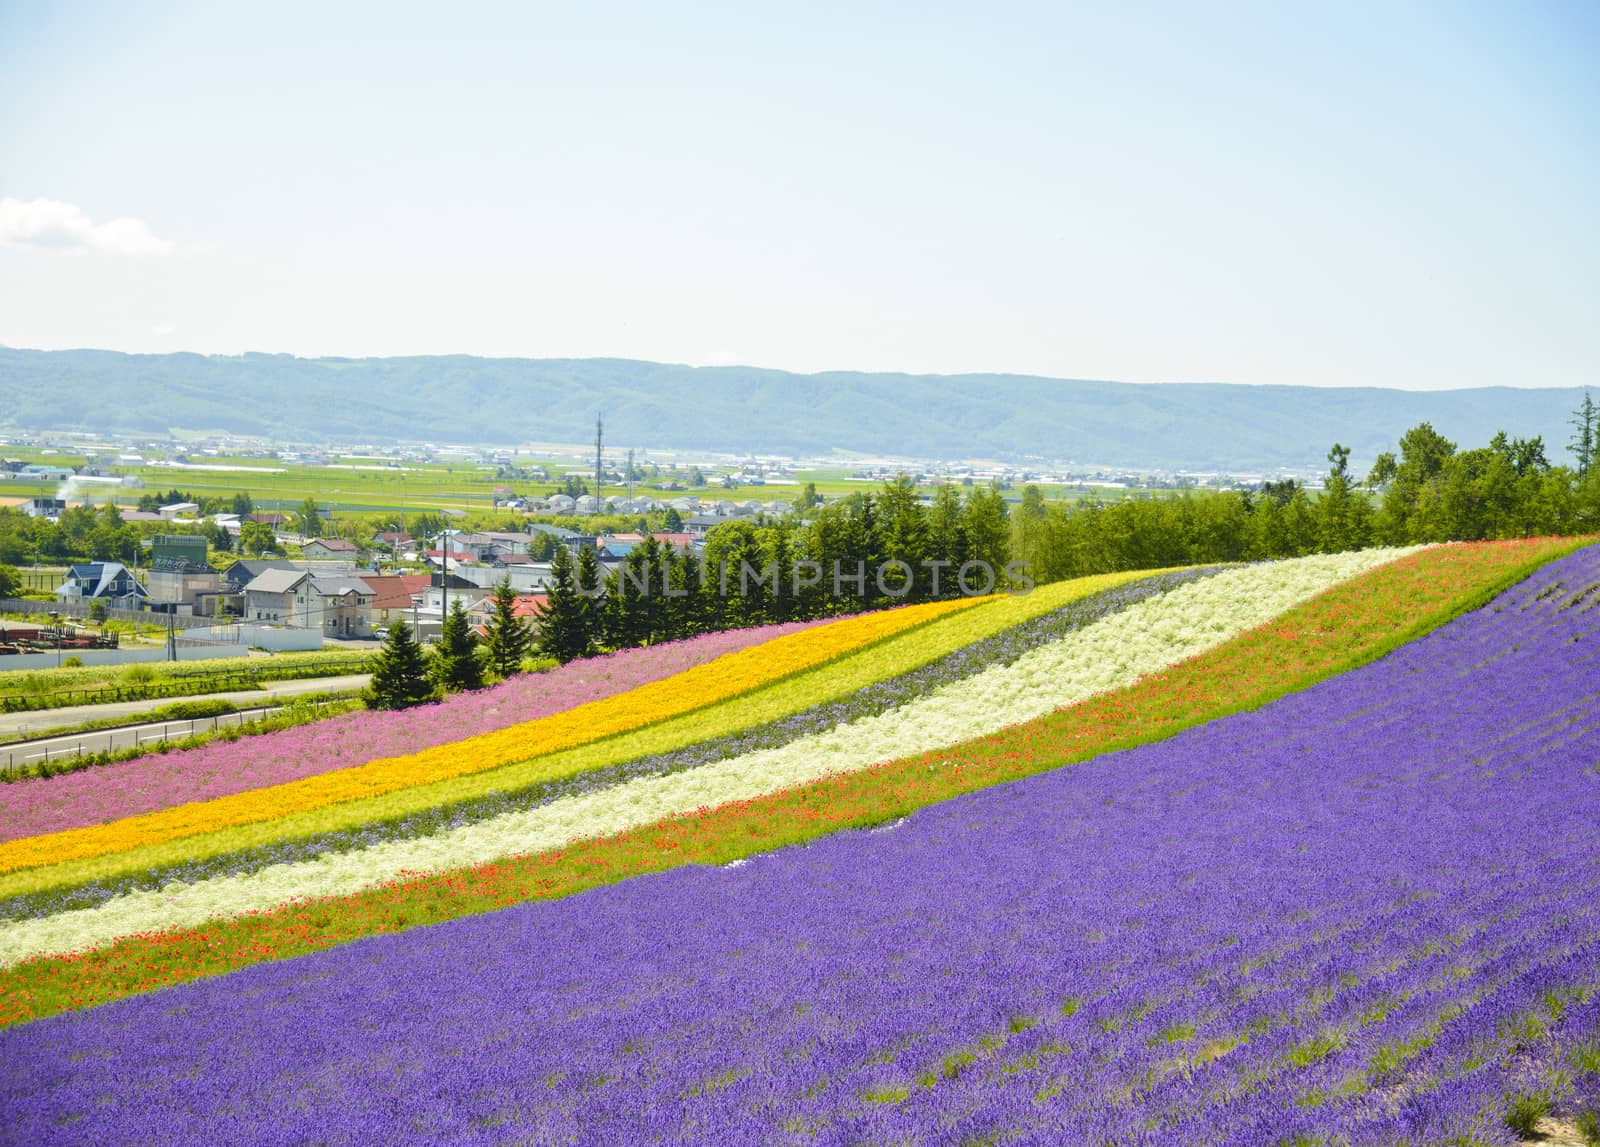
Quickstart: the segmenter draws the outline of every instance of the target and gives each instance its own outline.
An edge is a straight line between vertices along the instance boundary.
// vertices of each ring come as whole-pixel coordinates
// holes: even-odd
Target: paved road
[[[282,705],[273,705],[214,717],[169,721],[72,734],[60,737],[26,741],[0,747],[0,767],[6,768],[45,761],[66,759],[88,753],[127,749],[152,742],[181,739],[197,733],[206,733],[278,712]]]
[[[116,702],[30,712],[0,713],[0,736],[36,735],[55,729],[89,721],[124,718],[134,719],[157,708],[185,700],[197,700],[201,697],[172,697],[139,701]],[[370,681],[370,674],[336,676],[264,683],[262,689],[233,691],[204,695],[204,699],[222,699],[243,706],[265,703],[277,699],[310,693],[360,690]]]

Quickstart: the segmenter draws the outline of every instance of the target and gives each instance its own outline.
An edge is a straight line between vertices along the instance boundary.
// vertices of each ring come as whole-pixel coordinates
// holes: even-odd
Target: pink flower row
[[[304,726],[142,758],[50,778],[38,778],[0,786],[0,842],[74,828],[274,785],[458,740],[543,717],[665,678],[727,654],[818,623],[814,621],[729,631],[577,661],[543,673],[520,676],[483,691],[454,695],[439,703],[397,712],[356,711]]]

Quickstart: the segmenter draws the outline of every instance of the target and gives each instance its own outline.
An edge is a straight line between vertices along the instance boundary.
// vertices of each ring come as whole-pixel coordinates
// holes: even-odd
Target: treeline
[[[913,480],[902,477],[875,494],[857,494],[812,511],[809,517],[729,522],[709,532],[702,555],[690,555],[647,537],[616,570],[604,575],[592,549],[581,549],[575,560],[565,546],[555,551],[549,600],[539,624],[540,650],[565,662],[600,649],[624,648],[732,628],[829,616],[885,606],[987,592],[1025,584],[1025,571],[1012,567],[1007,509],[998,489],[978,488],[963,498],[953,486],[938,489],[930,506],[922,506]]]
[[[191,502],[199,507],[198,513],[203,516],[221,513],[231,513],[242,517],[253,512],[254,504],[251,495],[245,492],[218,496],[196,494],[172,488],[165,493],[153,492],[140,495],[136,509],[146,512],[158,512],[165,506]]]
[[[109,504],[98,508],[83,506],[66,509],[55,523],[41,517],[32,517],[10,507],[0,507],[0,564],[21,565],[38,561],[45,564],[81,561],[111,561],[132,563],[142,536],[140,531],[124,521],[116,507]]]
[[[1424,423],[1404,434],[1398,454],[1381,456],[1365,479],[1349,472],[1349,450],[1335,443],[1322,490],[1312,492],[1293,480],[1268,482],[1251,491],[1197,491],[1108,502],[1048,503],[1037,486],[1025,488],[1020,506],[1009,512],[997,489],[974,489],[965,499],[952,487],[940,487],[926,506],[908,477],[789,519],[721,524],[708,535],[703,556],[690,557],[647,538],[618,569],[604,576],[593,551],[555,551],[550,599],[538,626],[541,651],[565,661],[602,649],[624,648],[729,628],[804,619],[1102,573],[1194,564],[1273,559],[1386,545],[1600,532],[1600,467],[1595,467],[1595,408],[1586,403],[1573,449],[1577,467],[1551,464],[1541,440],[1496,436],[1487,447],[1462,451]]]
[[[1029,487],[1012,517],[1012,549],[1040,582],[1108,572],[1200,563],[1271,559],[1390,545],[1600,532],[1600,467],[1594,466],[1596,418],[1594,404],[1587,402],[1575,422],[1574,467],[1552,464],[1540,438],[1514,439],[1498,434],[1487,447],[1462,451],[1425,422],[1404,434],[1397,454],[1383,454],[1363,480],[1348,472],[1349,451],[1337,443],[1329,453],[1330,470],[1322,490],[1314,495],[1292,480],[1266,483],[1254,491],[1193,492],[1171,497],[1047,504],[1037,488]]]

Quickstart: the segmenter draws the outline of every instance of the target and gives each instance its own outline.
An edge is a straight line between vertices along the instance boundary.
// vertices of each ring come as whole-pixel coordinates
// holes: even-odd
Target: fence
[[[0,612],[47,615],[53,612],[63,616],[82,619],[89,617],[91,606],[89,602],[78,599],[61,599],[55,602],[45,602],[8,598],[0,600]],[[174,629],[184,629],[214,626],[217,619],[180,614],[172,615],[142,610],[107,607],[106,619],[165,626],[170,615]]]
[[[53,593],[65,578],[67,571],[66,567],[14,567],[19,577],[21,590],[28,593]]]
[[[179,740],[262,719],[281,711],[286,705],[279,704],[212,716],[151,723],[85,732],[62,737],[43,738],[0,746],[0,774],[82,756],[88,753],[108,753]],[[333,698],[311,702],[319,711],[331,706],[347,706],[348,700]]]
[[[0,712],[23,712],[124,701],[136,701],[193,696],[211,692],[223,692],[258,688],[263,679],[259,672],[238,672],[161,681],[144,684],[111,685],[30,695],[12,695],[0,697]],[[158,657],[165,655],[155,650]]]

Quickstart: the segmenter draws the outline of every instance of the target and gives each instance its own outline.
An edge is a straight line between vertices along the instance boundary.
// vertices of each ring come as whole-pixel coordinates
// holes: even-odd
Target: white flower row
[[[982,736],[1133,682],[1253,629],[1331,586],[1412,551],[1391,549],[1297,559],[1229,570],[1140,603],[1027,654],[1011,665],[992,668],[897,709],[766,750],[667,776],[638,779],[423,838],[415,838],[160,890],[130,893],[93,908],[0,925],[0,967],[40,955],[96,948],[132,933],[188,927],[213,918],[270,910],[291,900],[347,895],[408,875],[457,868],[558,848],[578,838],[610,835],[672,815],[761,796],[809,781]]]

